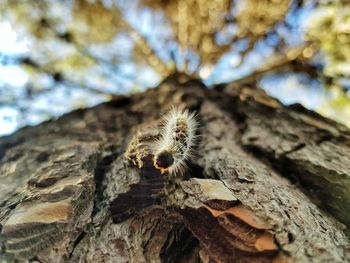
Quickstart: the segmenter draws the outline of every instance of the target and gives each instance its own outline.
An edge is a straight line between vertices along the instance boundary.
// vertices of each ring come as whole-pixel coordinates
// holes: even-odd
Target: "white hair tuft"
[[[187,110],[180,110],[177,108],[171,108],[173,109],[163,117],[164,123],[161,132],[161,138],[155,143],[154,150],[154,166],[163,173],[168,172],[171,174],[183,174],[187,167],[186,161],[190,160],[193,156],[194,147],[196,143],[197,137],[196,133],[198,126],[194,113],[191,113]]]

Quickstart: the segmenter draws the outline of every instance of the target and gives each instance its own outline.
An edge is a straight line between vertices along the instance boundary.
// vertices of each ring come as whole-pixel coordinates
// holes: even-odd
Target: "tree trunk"
[[[29,127],[0,140],[0,197],[1,248],[0,261],[5,262],[21,261],[43,262],[350,262],[349,241],[345,226],[350,224],[350,130],[305,109],[299,105],[284,107],[261,90],[245,86],[223,85],[207,89],[197,80],[178,82],[176,77],[170,77],[157,88],[129,97],[120,97],[91,109],[79,110],[35,127]],[[200,141],[197,146],[196,155],[185,174],[174,176],[159,173],[153,166],[150,145],[159,134],[159,117],[173,105],[197,111],[200,122]]]

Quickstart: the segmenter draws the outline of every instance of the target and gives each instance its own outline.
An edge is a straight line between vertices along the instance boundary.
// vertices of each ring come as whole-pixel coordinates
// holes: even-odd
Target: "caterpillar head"
[[[169,151],[165,150],[164,150],[159,153],[155,155],[154,160],[154,166],[162,172],[160,173],[163,173],[168,172],[170,167],[174,164],[174,160],[173,156]]]

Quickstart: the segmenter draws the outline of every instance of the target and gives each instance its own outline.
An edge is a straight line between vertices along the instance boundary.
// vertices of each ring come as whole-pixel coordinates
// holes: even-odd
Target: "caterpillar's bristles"
[[[160,139],[155,142],[153,151],[154,153],[154,166],[163,173],[169,172],[171,174],[183,174],[188,167],[185,161],[189,161],[193,156],[193,150],[197,140],[196,129],[197,131],[198,123],[195,118],[195,114],[191,113],[187,110],[183,111],[173,107],[170,112],[163,117],[163,126],[161,130],[161,134]]]

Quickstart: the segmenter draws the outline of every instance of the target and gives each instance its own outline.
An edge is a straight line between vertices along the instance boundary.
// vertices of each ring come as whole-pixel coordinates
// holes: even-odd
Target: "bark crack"
[[[287,155],[289,154],[297,151],[300,150],[306,146],[306,144],[304,143],[299,143],[299,144],[295,146],[291,149],[283,152],[279,158],[280,159],[281,159]]]
[[[113,145],[110,145],[104,149],[101,154],[102,155],[97,162],[94,172],[95,191],[94,194],[94,205],[92,215],[92,217],[98,213],[102,208],[103,206],[107,205],[104,201],[104,193],[105,187],[103,183],[106,173],[109,171],[112,164],[120,154],[120,153],[117,148]]]
[[[76,248],[86,235],[86,233],[84,230],[83,233],[82,231],[74,241],[72,248],[72,250],[69,255],[69,259],[71,259],[74,253]]]

